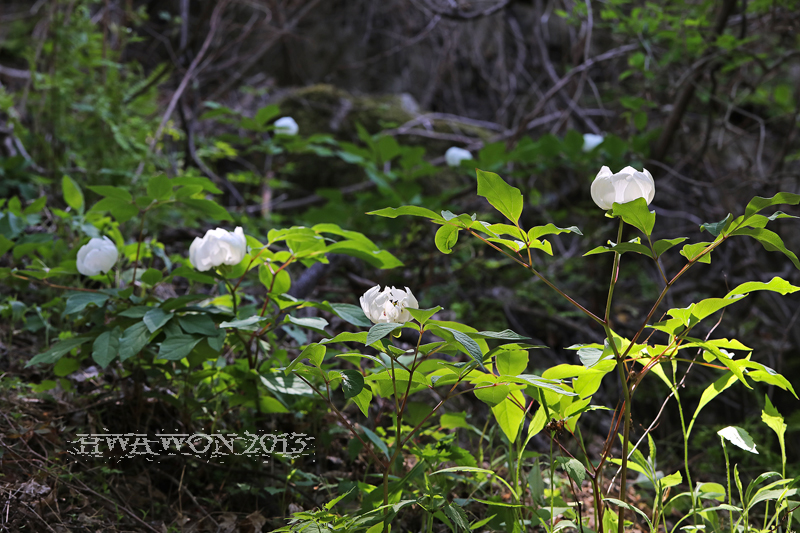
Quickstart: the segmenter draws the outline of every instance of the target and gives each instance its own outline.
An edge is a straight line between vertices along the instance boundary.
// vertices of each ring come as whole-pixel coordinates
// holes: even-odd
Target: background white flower
[[[613,203],[626,203],[641,197],[646,199],[648,205],[653,201],[655,190],[654,181],[650,173],[645,169],[640,172],[629,165],[614,175],[607,166],[603,166],[593,182],[591,188],[592,199],[600,208],[606,210],[611,209]]]
[[[275,133],[279,134],[288,135],[295,135],[299,132],[299,127],[296,121],[291,117],[282,117],[278,119],[274,122],[275,129]]]
[[[461,162],[465,160],[469,160],[473,159],[472,154],[467,150],[462,148],[456,147],[450,147],[445,153],[445,160],[448,166],[452,167],[456,167],[460,166]]]
[[[411,314],[405,309],[410,308],[419,309],[418,302],[408,287],[403,290],[387,286],[381,293],[379,284],[369,290],[359,299],[362,309],[367,317],[374,323],[404,323],[411,320]]]
[[[93,238],[85,245],[80,248],[77,255],[77,268],[80,273],[87,276],[95,276],[101,273],[107,273],[114,265],[118,259],[119,255],[116,246],[113,241],[106,236],[102,238]]]
[[[195,238],[189,249],[189,257],[192,264],[198,271],[205,271],[221,265],[236,265],[242,261],[246,252],[246,239],[241,227],[236,227],[233,233],[221,228],[207,231],[203,238]]]
[[[604,136],[600,135],[589,133],[583,135],[584,143],[582,148],[584,152],[589,152],[599,145],[604,141]]]

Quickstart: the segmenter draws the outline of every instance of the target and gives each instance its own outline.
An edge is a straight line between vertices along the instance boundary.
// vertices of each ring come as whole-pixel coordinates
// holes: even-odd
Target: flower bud
[[[411,314],[405,309],[410,308],[419,309],[417,300],[407,287],[403,290],[387,286],[381,293],[379,285],[370,289],[360,298],[360,302],[362,309],[367,317],[374,323],[404,323],[411,320]]]
[[[116,246],[113,241],[106,236],[102,238],[93,238],[85,245],[80,248],[77,255],[77,268],[80,273],[87,276],[95,276],[101,273],[107,273],[114,265],[118,259],[119,255]]]
[[[614,175],[607,166],[603,166],[593,182],[591,188],[591,195],[594,202],[602,209],[607,210],[611,209],[613,203],[626,203],[641,198],[645,198],[648,205],[652,202],[655,190],[654,181],[650,173],[645,169],[640,172],[629,166]]]
[[[246,239],[241,227],[236,227],[233,233],[220,228],[208,230],[203,238],[195,238],[189,249],[189,257],[192,264],[198,271],[205,271],[221,265],[238,265],[243,259],[246,252]]]

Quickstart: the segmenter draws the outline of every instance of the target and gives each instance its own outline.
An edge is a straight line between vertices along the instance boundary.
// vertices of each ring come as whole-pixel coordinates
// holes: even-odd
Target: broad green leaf
[[[14,246],[15,242],[0,234],[0,257],[6,253]]]
[[[508,350],[498,352],[495,357],[495,364],[500,375],[513,375],[515,376],[523,373],[526,369],[528,365],[528,353],[524,350]]]
[[[726,307],[740,300],[743,296],[734,295],[730,298],[709,298],[691,305],[689,309],[691,315],[695,320],[690,320],[690,324],[692,325]]]
[[[285,269],[279,271],[277,275],[273,275],[268,265],[261,265],[259,268],[259,280],[271,294],[283,294],[289,291],[291,287],[291,277]]]
[[[523,198],[521,193],[518,189],[507,184],[499,175],[477,169],[477,177],[478,183],[477,190],[477,194],[487,199],[488,202],[516,225],[523,210]]]
[[[561,395],[570,396],[578,396],[573,392],[567,390],[560,386],[560,382],[561,381],[543,378],[532,374],[520,374],[514,378],[515,383],[521,381],[529,385],[542,389],[546,389]],[[602,373],[594,372],[599,375]]]
[[[27,362],[25,366],[26,368],[39,363],[52,364],[59,360],[62,357],[73,349],[91,340],[91,337],[76,337],[60,341],[44,352],[40,353]]]
[[[378,323],[371,327],[367,335],[366,344],[370,345],[389,335],[402,326],[402,324],[396,323]]]
[[[206,336],[215,336],[218,334],[218,330],[213,320],[206,314],[191,314],[178,317],[179,326],[188,334],[198,334]]]
[[[360,371],[351,369],[341,371],[343,381],[342,384],[344,394],[346,399],[351,399],[360,394],[364,387],[364,378]]]
[[[158,174],[150,178],[147,185],[147,195],[156,200],[167,200],[171,196],[173,185],[169,178],[162,174]]]
[[[464,510],[454,502],[449,502],[444,505],[443,509],[445,516],[450,519],[455,527],[456,532],[470,532],[470,523]]]
[[[151,333],[154,333],[160,328],[170,321],[174,314],[163,311],[162,308],[154,307],[145,314],[143,318],[143,321],[146,325]]]
[[[688,436],[691,432],[694,424],[700,412],[708,403],[725,390],[734,384],[737,380],[736,376],[732,373],[726,373],[705,389],[701,396],[700,402],[693,415],[687,431]]]
[[[129,220],[139,214],[139,208],[129,202],[117,197],[105,197],[91,207],[90,212],[109,212],[118,222],[123,223]]]
[[[189,355],[193,349],[203,337],[183,335],[175,335],[166,338],[161,344],[157,358],[169,360],[179,360]]]
[[[301,396],[306,397],[314,397],[316,392],[306,383],[302,380],[294,375],[282,375],[275,373],[268,373],[260,376],[261,382],[266,388],[277,395]]]
[[[525,408],[525,399],[522,393],[518,389],[510,392],[507,397],[497,404],[491,407],[492,411],[502,430],[511,443],[514,443],[518,434],[525,417],[524,406]],[[477,395],[485,390],[491,390],[498,387],[494,387],[491,389],[486,389],[476,390],[475,392],[479,399],[484,399]],[[490,405],[489,401],[483,400]]]
[[[794,252],[787,249],[779,235],[767,229],[759,229],[741,228],[731,233],[732,236],[745,235],[750,236],[758,240],[767,251],[780,251],[790,259],[796,268],[800,269],[800,261]]]
[[[74,314],[85,309],[88,305],[93,304],[100,307],[109,299],[108,295],[100,293],[80,292],[81,293],[72,294],[67,300],[64,313],[66,315]]]
[[[800,288],[779,277],[775,277],[767,283],[757,282],[747,282],[739,285],[727,294],[724,298],[730,298],[739,294],[747,294],[754,291],[765,290],[779,293],[782,295],[790,294],[798,291]]]
[[[504,384],[495,384],[487,386],[486,384],[477,384],[477,387],[483,387],[481,388],[476,388],[474,391],[476,397],[487,404],[491,407],[495,407],[505,400],[511,392],[511,386]]]
[[[330,339],[325,339],[319,342],[323,344],[327,344],[339,342],[357,342],[361,344],[367,344],[367,338],[368,332],[360,332],[356,333],[350,332],[343,332]]]
[[[189,198],[183,198],[180,202],[199,211],[215,220],[234,220],[228,212],[228,211],[212,200]]]
[[[350,399],[354,400],[353,401],[359,408],[364,416],[367,417],[370,403],[373,397],[372,392],[367,388],[363,388],[360,393]]]
[[[305,348],[298,357],[297,360],[301,360],[304,358],[308,358],[313,365],[319,368],[323,361],[326,351],[326,347],[320,344],[312,343]]]
[[[682,249],[680,253],[690,261],[696,261],[709,264],[711,263],[711,251],[702,255],[700,254],[712,243],[706,242],[700,242],[700,243],[685,245]]]
[[[579,487],[580,487],[585,477],[586,471],[584,466],[581,462],[574,458],[562,457],[557,457],[556,460],[558,464]]]
[[[762,421],[775,432],[778,438],[781,450],[782,457],[785,462],[786,451],[785,448],[785,433],[788,427],[784,420],[784,418],[772,403],[767,395],[765,395],[765,407],[762,413]]]
[[[62,191],[65,202],[68,206],[77,211],[81,211],[84,205],[84,197],[80,187],[77,183],[68,176],[64,175],[62,178]]]
[[[375,215],[390,218],[395,218],[404,215],[416,216],[430,219],[440,223],[444,223],[444,219],[438,214],[426,208],[417,206],[402,206],[398,208],[386,208],[365,213],[369,215]]]
[[[446,223],[438,229],[435,235],[435,245],[443,254],[450,254],[458,239],[459,228]]]
[[[757,196],[750,201],[746,207],[742,222],[746,221],[753,215],[767,207],[784,204],[789,205],[797,205],[800,201],[800,195],[786,192],[781,192],[770,198],[759,197]]]
[[[476,339],[486,339],[488,338],[502,340],[524,340],[529,339],[529,337],[521,335],[511,330],[507,329],[499,332],[487,331],[474,332],[476,333],[467,332],[467,335]],[[530,347],[545,347],[543,346],[537,346],[527,345]]]
[[[99,186],[89,186],[88,189],[102,196],[118,198],[129,203],[133,201],[133,197],[127,190],[120,187],[108,186],[101,185]]]
[[[777,386],[792,393],[797,399],[797,396],[790,382],[783,376],[772,369],[762,364],[755,361],[745,360],[741,360],[741,366],[748,369],[755,369],[747,371],[747,376],[756,381],[762,382]]]
[[[291,315],[287,315],[283,323],[290,323],[294,325],[315,331],[326,336],[329,334],[323,329],[329,324],[326,319],[319,317],[310,317],[298,318]]]
[[[121,330],[117,327],[112,330],[101,333],[95,340],[93,344],[92,355],[93,360],[101,366],[104,370],[112,360],[118,355],[120,343],[119,335]]]
[[[485,367],[483,363],[483,354],[479,345],[465,333],[449,327],[440,326],[436,326],[436,328],[445,330],[452,334],[456,342],[458,342],[466,351],[470,356],[481,368],[485,370]]]
[[[159,270],[154,268],[150,268],[141,274],[141,281],[151,286],[158,284],[163,278],[163,273]]]
[[[408,308],[406,309],[412,317],[415,320],[423,326],[435,313],[443,309],[439,306],[428,309],[420,309]]]
[[[388,448],[381,438],[372,431],[360,424],[360,428],[371,442],[379,449],[383,452],[387,459],[390,458],[389,452]]]
[[[551,223],[549,223],[543,226],[538,226],[531,228],[528,232],[529,239],[539,239],[543,236],[550,235],[558,235],[562,233],[574,233],[578,235],[583,235],[579,228],[572,226],[565,228],[558,227]]]
[[[729,213],[724,219],[718,222],[712,223],[703,223],[700,227],[701,231],[704,230],[709,232],[713,237],[717,237],[729,227],[732,221],[732,215]]]
[[[369,327],[373,324],[366,316],[361,307],[350,304],[338,303],[330,304],[335,313],[342,319],[351,324],[362,327]]]
[[[658,480],[662,490],[675,486],[682,484],[682,475],[680,471],[676,471],[676,472],[670,475],[664,477]]]
[[[140,321],[125,330],[120,340],[119,355],[122,362],[139,353],[149,341],[151,334],[146,324],[142,321]]]
[[[754,454],[758,454],[758,452],[751,436],[742,428],[734,426],[729,426],[717,432],[719,436],[744,450]]]
[[[687,238],[683,237],[678,237],[680,238],[666,239],[659,240],[653,243],[653,248],[657,256],[660,256],[668,250],[677,245],[687,240]]]
[[[636,200],[622,204],[614,202],[610,215],[619,216],[627,223],[635,227],[649,237],[652,233],[655,222],[655,212],[648,209],[648,205],[645,198],[637,198]]]
[[[267,317],[257,316],[259,315],[256,315],[243,319],[231,321],[225,321],[219,324],[219,328],[229,329],[227,328],[240,329],[253,328],[254,325],[259,323],[267,319]]]
[[[652,531],[653,527],[652,523],[647,515],[643,511],[636,507],[626,502],[613,498],[603,498],[603,502],[609,502],[622,508],[631,511],[633,511],[643,517],[646,522],[648,526],[650,531]]]

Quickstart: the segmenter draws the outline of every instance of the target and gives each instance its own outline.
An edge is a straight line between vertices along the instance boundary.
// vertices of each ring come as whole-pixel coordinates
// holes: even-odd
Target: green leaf
[[[154,307],[143,316],[143,321],[151,333],[155,333],[160,328],[166,324],[173,316],[173,314],[164,311],[160,308]]]
[[[40,353],[30,360],[25,366],[26,368],[39,363],[52,364],[59,360],[62,357],[73,349],[91,340],[91,337],[76,337],[61,341],[56,344],[44,352]]]
[[[645,198],[637,198],[636,200],[622,204],[614,203],[610,214],[622,217],[623,221],[635,227],[649,237],[652,233],[655,222],[655,212],[648,209],[648,205]]]
[[[120,331],[119,326],[112,330],[101,333],[95,340],[93,344],[92,355],[93,360],[101,366],[104,370],[112,360],[118,355],[119,351],[120,341],[119,337]]]
[[[163,278],[163,274],[160,270],[153,268],[148,268],[141,276],[141,281],[151,286],[158,284]]]
[[[129,202],[117,197],[106,197],[93,205],[89,212],[91,213],[96,212],[100,213],[109,212],[118,222],[123,223],[139,214],[139,208]]]
[[[361,424],[360,428],[371,442],[379,449],[384,453],[387,458],[390,457],[388,448],[381,438],[372,431],[362,425]]]
[[[228,212],[228,211],[213,201],[204,199],[185,198],[180,201],[186,205],[199,211],[215,220],[234,220]]]
[[[4,255],[7,252],[14,246],[14,242],[3,235],[0,235],[0,256]]]
[[[579,487],[580,487],[585,477],[586,471],[583,464],[578,460],[574,458],[561,457],[557,457],[556,461],[558,464]]]
[[[336,314],[341,318],[350,324],[362,327],[369,327],[373,324],[366,316],[361,308],[361,307],[350,304],[338,303],[330,304]]]
[[[251,328],[256,324],[261,322],[267,319],[267,317],[257,316],[259,315],[255,315],[244,319],[237,320],[231,321],[225,321],[219,324],[219,328],[229,329],[227,328],[240,329],[244,329]]]
[[[408,308],[406,309],[412,317],[414,319],[421,325],[423,325],[436,313],[443,308],[439,306],[429,309],[422,309]]]
[[[739,285],[727,294],[724,298],[730,298],[739,294],[747,294],[754,291],[765,290],[776,292],[784,295],[797,292],[800,288],[779,277],[775,277],[767,283],[757,282],[747,282]]]
[[[544,226],[537,226],[530,229],[528,233],[529,240],[539,239],[543,236],[550,235],[558,235],[562,233],[575,233],[582,236],[583,235],[579,228],[572,226],[565,228],[558,227],[551,223],[549,223]]]
[[[521,335],[509,329],[498,332],[488,331],[482,331],[474,333],[466,333],[472,338],[480,338],[484,339],[488,338],[502,340],[524,340],[529,339],[529,337]]]
[[[77,211],[82,211],[84,204],[84,196],[78,184],[68,176],[64,175],[62,178],[62,191],[65,202],[68,206]]]
[[[206,336],[216,336],[219,330],[217,328],[213,320],[206,314],[191,314],[189,315],[179,316],[178,319],[179,324],[184,331],[188,334],[198,334]]]
[[[366,417],[368,416],[369,408],[370,403],[373,397],[372,392],[367,388],[363,388],[360,393],[352,398],[354,402],[359,408],[364,416]]]
[[[778,438],[781,450],[783,460],[785,463],[785,457],[786,453],[785,448],[785,433],[788,427],[784,420],[784,418],[774,406],[767,395],[765,393],[765,407],[762,413],[762,421],[775,432]]]
[[[327,337],[328,335],[324,328],[329,324],[326,319],[319,317],[312,317],[298,318],[291,315],[287,315],[283,323],[290,323],[294,325],[315,331]]]
[[[702,230],[708,231],[713,237],[717,237],[729,227],[732,220],[732,215],[729,213],[724,219],[718,222],[712,223],[703,223],[700,227],[701,231]]]
[[[511,443],[514,443],[525,416],[524,408],[525,404],[525,399],[523,395],[520,391],[516,390],[509,393],[505,398],[496,405],[490,407],[502,430]],[[490,405],[490,402],[478,395],[484,391],[490,391],[504,386],[500,386],[487,389],[475,390],[475,395]]]
[[[479,345],[471,338],[467,334],[448,327],[440,326],[436,326],[436,328],[442,329],[452,334],[456,342],[458,342],[466,351],[471,358],[484,370],[486,369],[483,363],[483,354]]]
[[[161,173],[150,178],[147,185],[147,195],[157,200],[165,200],[169,199],[172,193],[173,185],[170,179]]]
[[[738,447],[753,454],[758,454],[755,443],[749,433],[740,427],[733,426],[729,426],[717,432],[718,435]]]
[[[443,254],[450,254],[458,239],[459,228],[448,224],[444,224],[438,229],[435,235],[435,245]]]
[[[190,354],[193,349],[202,339],[202,337],[183,335],[174,335],[166,338],[161,344],[157,358],[169,360],[179,360],[184,358]]]
[[[800,201],[800,195],[786,192],[781,192],[770,198],[756,197],[751,200],[746,207],[742,222],[747,221],[753,215],[767,207],[783,204],[792,205],[797,205]]]
[[[100,293],[81,292],[76,294],[71,295],[67,300],[64,313],[66,315],[74,314],[85,309],[88,305],[93,304],[100,307],[109,299],[108,295]]]
[[[151,334],[147,326],[144,322],[138,322],[125,330],[120,340],[119,355],[122,362],[139,353],[147,344],[150,338]]]
[[[417,206],[402,206],[398,208],[386,208],[365,213],[369,215],[375,215],[390,218],[395,218],[403,215],[416,216],[430,219],[444,224],[444,219],[438,214],[426,208]]]
[[[696,260],[702,263],[711,264],[711,251],[701,256],[699,255],[712,243],[706,242],[701,242],[695,244],[685,245],[682,249],[680,253],[690,261],[694,261]]]
[[[466,532],[470,532],[470,523],[464,510],[454,502],[452,502],[444,505],[443,509],[444,513],[452,522],[455,527],[456,532],[462,531]]]
[[[650,249],[640,243],[632,242],[626,242],[615,244],[609,240],[609,247],[597,247],[584,254],[586,256],[609,252],[616,252],[620,253],[633,252],[645,255],[652,258],[652,253]]]
[[[364,378],[360,371],[356,370],[351,369],[340,371],[343,379],[342,384],[344,394],[346,399],[350,399],[360,394],[364,386]]]
[[[500,375],[511,375],[515,376],[523,373],[527,368],[529,359],[527,351],[523,350],[506,350],[498,352],[495,356],[495,364]]]
[[[280,295],[288,292],[291,287],[291,278],[286,269],[280,270],[277,275],[273,275],[268,265],[261,265],[259,268],[259,279],[261,282],[267,289],[271,293]]]
[[[284,374],[290,374],[294,369],[302,360],[307,358],[315,367],[320,368],[326,352],[326,346],[316,343],[312,343],[307,346],[284,370]]]
[[[767,251],[780,251],[790,259],[796,268],[800,269],[800,261],[794,252],[787,249],[779,235],[767,229],[759,229],[741,228],[729,234],[733,236],[744,235],[750,236],[758,240]]]
[[[633,511],[642,516],[648,525],[650,531],[654,530],[653,529],[652,523],[647,515],[643,511],[632,505],[626,502],[613,498],[603,498],[603,502],[609,502],[620,507],[628,510]],[[605,516],[604,521],[605,523]]]
[[[278,105],[273,104],[260,108],[254,116],[254,120],[259,127],[262,127],[273,118],[280,114],[280,109]]]
[[[701,396],[700,401],[693,415],[687,431],[687,437],[691,432],[694,424],[700,412],[708,403],[725,390],[734,384],[737,380],[736,376],[732,373],[727,373],[705,389]]]
[[[680,238],[666,239],[659,240],[653,243],[653,248],[657,256],[660,256],[668,250],[674,246],[683,242],[688,239],[684,237],[678,237]]]
[[[396,323],[378,323],[371,327],[367,335],[366,344],[370,345],[385,337],[399,328],[402,327],[402,324]]]
[[[101,186],[89,186],[88,189],[102,196],[117,198],[129,203],[133,201],[132,195],[126,190],[120,187],[108,186],[99,185]]]
[[[477,194],[487,199],[488,202],[516,225],[523,210],[523,198],[521,193],[518,189],[507,184],[499,175],[477,169],[477,177],[478,183]]]
[[[502,402],[506,400],[511,391],[511,386],[504,384],[487,384],[479,383],[474,390],[474,393],[476,397],[491,407],[497,406]]]

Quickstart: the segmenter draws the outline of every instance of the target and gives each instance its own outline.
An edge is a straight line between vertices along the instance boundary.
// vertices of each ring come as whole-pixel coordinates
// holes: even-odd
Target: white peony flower
[[[591,188],[591,195],[594,202],[602,209],[607,210],[611,209],[613,203],[626,203],[641,197],[646,199],[648,205],[652,202],[655,190],[654,181],[650,173],[645,169],[640,172],[629,166],[614,175],[607,166],[603,166],[593,182]]]
[[[299,127],[296,121],[291,117],[282,117],[278,119],[274,122],[275,129],[275,133],[279,134],[292,136],[297,134],[299,130]]]
[[[236,227],[233,233],[221,228],[207,231],[203,238],[195,238],[189,249],[189,257],[192,264],[198,271],[205,271],[221,265],[236,265],[242,261],[245,255],[247,246],[245,236],[241,227]]]
[[[600,135],[588,133],[583,135],[584,143],[582,148],[584,152],[590,152],[604,141],[604,136]]]
[[[450,147],[445,154],[445,160],[448,166],[452,167],[456,167],[460,166],[461,162],[465,160],[469,160],[473,159],[471,153],[467,150],[462,148],[456,147]]]
[[[368,290],[360,299],[361,306],[366,316],[374,323],[404,323],[411,320],[411,314],[405,309],[410,308],[419,309],[417,300],[407,287],[403,290],[387,286],[381,293],[379,285]]]
[[[85,245],[80,248],[77,255],[77,268],[80,273],[87,276],[95,276],[101,273],[107,273],[114,265],[117,261],[119,256],[117,248],[113,241],[106,236],[102,238],[93,238]]]

